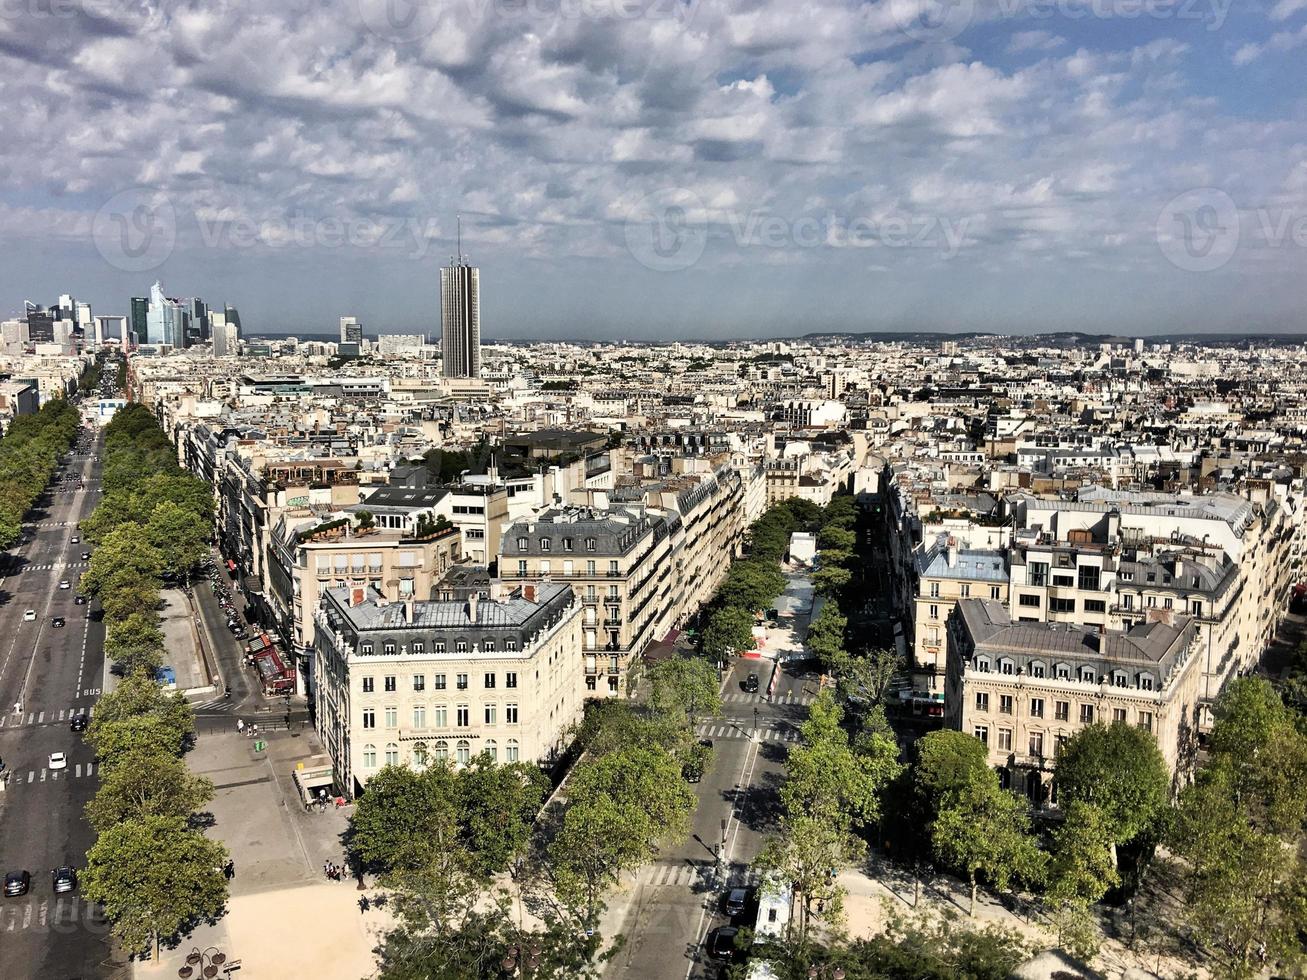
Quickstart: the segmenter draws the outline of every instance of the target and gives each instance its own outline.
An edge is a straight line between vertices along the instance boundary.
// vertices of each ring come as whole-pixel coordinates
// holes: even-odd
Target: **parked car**
[[[709,953],[713,958],[727,960],[731,959],[735,953],[735,940],[739,930],[732,926],[721,926],[713,933],[709,943]]]
[[[87,600],[86,596],[79,594],[74,599],[76,605],[81,605],[86,604]]]
[[[77,544],[81,542],[80,536],[75,535],[70,538],[70,543]]]
[[[52,627],[57,628],[61,628],[65,626],[65,617],[61,616],[56,616],[52,618]]]
[[[67,760],[66,753],[62,752],[52,752],[49,756],[49,768],[53,771],[63,770],[67,768]]]
[[[92,553],[89,551],[83,551],[80,556],[82,560],[88,560],[92,557]]]
[[[66,590],[70,588],[70,584],[68,580],[61,580],[58,584],[58,588],[61,590]]]
[[[7,873],[4,880],[4,896],[9,897],[15,897],[27,894],[30,886],[30,873],[24,870]]]
[[[77,875],[75,869],[69,866],[62,866],[52,870],[52,882],[54,894],[61,894],[74,891],[77,886]]]
[[[732,918],[742,915],[747,908],[749,895],[748,888],[741,888],[730,889],[725,902],[725,913]]]
[[[744,691],[751,693],[756,693],[759,689],[759,678],[757,673],[749,673],[744,682]]]
[[[73,716],[70,722],[70,730],[75,733],[80,733],[86,730],[88,724],[88,720],[86,714],[78,714]]]

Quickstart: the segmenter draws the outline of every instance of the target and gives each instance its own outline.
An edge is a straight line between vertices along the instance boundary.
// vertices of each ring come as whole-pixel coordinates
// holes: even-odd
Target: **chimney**
[[[403,603],[404,619],[407,624],[411,625],[414,623],[415,603],[413,596],[409,596],[404,599]]]
[[[523,598],[530,602],[536,602],[536,586],[533,584],[523,584]]]
[[[362,605],[365,600],[365,589],[361,587],[353,587],[350,591],[349,603],[351,607]]]
[[[469,620],[474,623],[477,621],[477,611],[479,595],[477,591],[474,590],[469,593],[467,604],[467,609]]]
[[[956,537],[950,536],[947,540],[947,548],[946,555],[948,568],[952,568],[956,567],[958,556],[958,547]]]

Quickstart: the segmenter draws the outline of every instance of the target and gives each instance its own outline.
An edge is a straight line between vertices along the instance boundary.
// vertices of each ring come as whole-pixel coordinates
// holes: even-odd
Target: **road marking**
[[[75,769],[75,776],[80,779],[81,773],[81,764],[76,764]]]
[[[40,772],[40,781],[42,782],[46,781],[47,773],[47,769],[41,769]]]
[[[29,771],[27,782],[32,783],[35,775],[34,771]]]
[[[37,721],[38,725],[44,721],[44,711],[38,712]]]

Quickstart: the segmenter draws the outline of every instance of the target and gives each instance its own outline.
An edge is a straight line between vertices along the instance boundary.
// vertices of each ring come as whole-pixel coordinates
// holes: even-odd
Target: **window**
[[[517,574],[520,576],[528,576],[528,564],[526,560],[519,560],[518,565]]]
[[[1164,600],[1164,609],[1173,609],[1173,597],[1167,596]]]
[[[483,742],[483,752],[493,761],[497,761],[498,757],[498,750],[496,741],[492,739]]]
[[[1055,702],[1055,719],[1059,721],[1067,721],[1069,718],[1069,702],[1060,700]]]
[[[1043,757],[1043,732],[1030,732],[1028,740],[1028,748],[1030,756]]]
[[[497,724],[497,708],[495,704],[486,704],[484,707],[484,714],[485,724],[489,725],[493,725]]]
[[[466,640],[457,640],[455,643],[455,652],[461,654],[468,653],[468,644]]]
[[[1034,608],[1039,608],[1041,605],[1041,597],[1037,594],[1021,594],[1018,601],[1020,606]]]
[[[931,604],[929,607],[929,618],[936,621],[939,617],[939,606],[935,604]]]
[[[986,673],[990,671],[991,667],[990,660],[986,657],[977,657],[975,661],[975,670],[979,672]]]
[[[586,565],[586,574],[589,576],[594,576],[597,574],[596,569],[596,564],[594,560],[587,560]]]
[[[505,688],[513,689],[517,687],[517,672],[506,672],[505,679]]]
[[[526,552],[529,547],[529,539],[526,537],[517,537],[517,548],[519,552]]]
[[[439,690],[446,690],[446,675],[442,673],[434,674],[434,689]]]
[[[426,705],[417,705],[412,708],[413,718],[413,728],[421,730],[426,728]]]
[[[999,586],[990,586],[990,600],[1000,600],[1001,591]]]
[[[977,711],[987,712],[989,709],[989,695],[985,692],[977,692],[975,700],[975,707]]]
[[[547,559],[541,561],[539,567],[539,573],[543,576],[547,576],[551,574],[552,569],[551,562]]]
[[[1057,664],[1055,667],[1055,677],[1059,680],[1070,680],[1070,669],[1068,665],[1064,664]]]
[[[495,652],[496,648],[495,640],[486,640],[483,644],[483,652]]]
[[[448,727],[448,720],[447,707],[444,705],[437,705],[434,710],[435,727],[440,728]]]
[[[376,725],[375,709],[371,708],[365,708],[362,713],[362,727],[365,729],[374,729]]]
[[[1073,598],[1050,597],[1049,604],[1049,611],[1053,613],[1074,613],[1076,610],[1076,600]]]
[[[1094,705],[1082,703],[1080,706],[1080,722],[1083,724],[1092,724],[1094,720]]]
[[[362,759],[363,768],[376,768],[377,764],[377,750],[375,744],[365,744],[363,748]]]
[[[387,692],[396,692],[397,679],[395,675],[387,675],[384,679],[384,690]]]
[[[420,640],[412,642],[412,649],[415,654],[420,654],[425,652],[425,642]]]
[[[999,700],[999,709],[1000,713],[1009,714],[1013,714],[1013,697],[1010,695],[1000,695]]]
[[[1037,562],[1033,561],[1028,563],[1028,570],[1027,577],[1028,583],[1032,586],[1042,587],[1046,585],[1049,567],[1048,562]]]
[[[961,586],[961,597],[965,598],[970,597],[970,583],[963,583]]]
[[[1080,590],[1097,591],[1100,589],[1100,583],[1101,569],[1097,566],[1083,565],[1078,567],[1078,586]]]
[[[456,676],[456,688],[459,690],[466,690],[468,687],[468,674],[464,673],[458,673]]]
[[[433,652],[437,654],[442,654],[446,653],[446,643],[443,641],[436,641],[433,645]]]
[[[506,704],[505,719],[507,724],[518,724],[518,706],[515,702]]]
[[[562,540],[562,549],[566,552],[573,552],[573,539],[569,537],[564,537]]]
[[[1138,687],[1143,690],[1153,690],[1153,679],[1152,675],[1144,673],[1138,674]]]
[[[363,643],[360,648],[362,655],[371,655],[374,651],[374,647],[372,643]]]
[[[506,746],[506,761],[511,763],[518,761],[519,757],[518,741],[514,739],[509,739]]]
[[[425,690],[425,675],[419,674],[413,676],[412,680],[413,684],[413,690],[416,692],[421,692]]]
[[[1027,669],[1030,676],[1034,678],[1044,678],[1046,675],[1046,667],[1042,662],[1034,661],[1029,664]]]
[[[1149,595],[1145,597],[1145,607],[1156,607],[1156,595]]]
[[[1030,716],[1037,718],[1044,718],[1044,699],[1040,698],[1032,698],[1030,702]]]
[[[505,641],[505,650],[508,652],[517,652],[517,640],[513,639],[509,639]]]
[[[988,726],[978,725],[973,728],[973,734],[976,739],[987,745],[988,743]]]
[[[468,727],[470,714],[468,705],[458,705],[456,708],[456,721],[455,723],[457,727]]]
[[[456,762],[461,765],[467,765],[470,761],[470,743],[465,740],[460,740],[456,745]]]
[[[552,543],[550,539],[546,537],[542,537],[539,542],[541,552],[550,552]]]
[[[385,727],[389,729],[393,729],[397,727],[397,708],[394,706],[388,706],[384,708]]]
[[[1054,574],[1052,577],[1052,584],[1056,587],[1069,587],[1073,586],[1075,580],[1072,575]]]
[[[1121,723],[1125,723],[1127,719],[1127,710],[1123,708],[1114,708],[1112,711],[1112,719],[1114,724]]]
[[[1123,609],[1133,609],[1133,604],[1134,598],[1132,594],[1121,594],[1121,604]]]
[[[1097,599],[1086,599],[1084,605],[1084,611],[1087,613],[1104,613],[1106,610],[1106,601]]]
[[[1113,671],[1112,678],[1112,685],[1119,687],[1128,687],[1128,678],[1125,671]]]
[[[1202,617],[1204,607],[1203,602],[1199,600],[1193,600],[1191,605],[1192,611],[1192,615],[1196,617]]]
[[[596,538],[590,537],[585,539],[585,547],[586,551],[592,552],[596,550],[597,543]]]
[[[933,598],[938,598],[940,595],[940,583],[936,582],[931,582],[929,588],[929,595]]]
[[[385,761],[387,765],[399,765],[399,746],[395,743],[388,743],[385,748]]]
[[[619,565],[617,560],[610,560],[609,563],[608,574],[611,576],[617,576],[619,573]]]
[[[1150,711],[1138,711],[1138,718],[1137,727],[1150,731],[1152,731],[1153,721],[1153,713]]]
[[[444,741],[440,741],[435,744],[433,754],[434,759],[438,762],[443,763],[448,760],[448,744]]]
[[[997,746],[1000,751],[1011,751],[1012,745],[1012,729],[1008,728],[999,728],[997,735]]]
[[[362,678],[362,693],[373,693],[374,689],[374,678],[369,676]]]
[[[496,674],[492,672],[488,672],[484,674],[483,683],[485,689],[494,689],[496,686]]]
[[[419,770],[425,768],[429,760],[428,748],[426,742],[415,742],[412,747],[412,765]]]
[[[1094,683],[1096,680],[1096,675],[1093,668],[1085,667],[1081,669],[1080,676],[1080,681],[1088,683]]]
[[[394,654],[396,651],[396,644],[392,641],[386,641],[383,645],[383,652],[386,654]]]
[[[1000,658],[998,662],[999,673],[1007,675],[1013,675],[1015,668],[1014,662],[1009,658]]]

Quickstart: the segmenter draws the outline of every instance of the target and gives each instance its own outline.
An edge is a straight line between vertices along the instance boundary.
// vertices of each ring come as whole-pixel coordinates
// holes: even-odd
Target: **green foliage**
[[[931,830],[934,852],[940,861],[963,872],[968,878],[971,888],[970,914],[974,915],[978,877],[983,876],[996,890],[1005,891],[1017,880],[1030,884],[1042,881],[1046,857],[1031,834],[1028,807],[1024,800],[1000,788],[996,775],[988,770],[982,775],[976,775],[961,789],[950,793],[943,803]]]
[[[213,798],[213,783],[206,778],[191,773],[182,760],[170,754],[141,747],[115,758],[113,765],[102,771],[102,782],[95,796],[86,808],[88,820],[97,833],[103,833],[118,823],[150,817],[164,817],[184,819]]]
[[[1048,897],[1057,906],[1075,903],[1090,905],[1100,900],[1105,893],[1120,881],[1111,853],[1112,840],[1107,819],[1100,809],[1077,799],[1066,808],[1062,825],[1053,832],[1051,856],[1048,871]]]
[[[1124,724],[1098,725],[1082,728],[1066,741],[1058,758],[1056,777],[1063,806],[1080,801],[1096,806],[1103,813],[1113,843],[1119,845],[1154,831],[1168,810],[1170,779],[1166,764],[1150,731]]]
[[[702,649],[705,656],[723,662],[731,655],[754,648],[753,628],[755,621],[754,615],[746,609],[734,606],[724,606],[713,611],[703,632]]]
[[[769,607],[785,588],[785,579],[774,563],[757,560],[742,560],[734,563],[718,591],[716,599],[722,605],[735,607],[752,612]]]
[[[818,594],[829,598],[840,595],[849,584],[852,578],[852,574],[849,570],[838,565],[824,565],[812,574],[813,587]]]
[[[156,622],[157,618],[147,610],[138,610],[118,619],[111,620],[106,633],[105,652],[110,659],[122,667],[124,675],[130,675],[143,668],[152,677],[155,669],[161,665],[164,637]]]
[[[838,870],[860,860],[865,853],[866,845],[859,837],[818,817],[800,815],[783,819],[780,832],[765,839],[753,866],[762,874],[789,883],[799,901],[799,943],[806,941],[810,919],[818,916],[833,926],[842,920],[844,890],[836,878]]]
[[[717,673],[706,661],[696,658],[673,657],[657,664],[648,673],[651,686],[649,705],[656,715],[671,717],[692,727],[700,716],[717,716],[722,708]]]
[[[829,669],[841,662],[845,656],[845,634],[847,627],[847,620],[836,602],[830,600],[824,603],[817,616],[810,622],[806,642],[813,655],[824,667]]]
[[[82,895],[89,901],[100,904],[112,925],[113,936],[128,950],[141,951],[154,939],[176,936],[201,918],[217,915],[227,900],[227,883],[221,870],[228,858],[224,846],[187,827],[185,820],[175,817],[150,816],[139,820],[126,820],[105,829],[87,853],[87,864],[81,876]]]
[[[22,521],[47,486],[57,467],[60,455],[70,447],[76,436],[79,424],[77,411],[60,397],[49,401],[34,414],[15,417],[8,425],[0,442],[0,547],[9,548],[20,539]]]
[[[87,740],[94,746],[105,767],[111,766],[131,748],[141,745],[155,746],[171,755],[180,755],[186,741],[195,733],[193,710],[180,692],[167,693],[143,670],[138,670],[123,679],[115,690],[102,696],[87,732]]]
[[[107,594],[125,586],[146,583],[156,585],[164,569],[164,558],[148,540],[144,526],[130,522],[120,525],[104,537],[101,545],[93,554],[87,570],[82,576],[82,587],[93,595]]]
[[[851,530],[846,529],[836,524],[830,523],[823,527],[817,537],[817,547],[823,551],[836,551],[851,552],[856,544],[856,534]]]
[[[208,553],[212,523],[203,516],[172,501],[163,501],[155,505],[145,529],[146,539],[160,556],[161,571],[179,579],[184,578]]]
[[[575,740],[577,748],[582,749],[591,757],[597,757],[623,748],[640,746],[657,748],[669,753],[681,752],[692,739],[688,729],[677,719],[664,716],[654,717],[641,711],[640,706],[631,701],[606,699],[587,701],[583,720]]]

